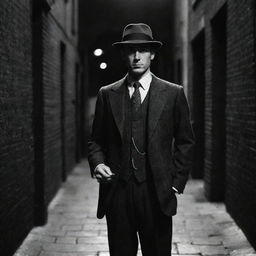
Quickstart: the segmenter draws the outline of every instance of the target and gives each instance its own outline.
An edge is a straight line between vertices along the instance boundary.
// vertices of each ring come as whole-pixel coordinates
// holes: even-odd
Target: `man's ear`
[[[153,51],[151,51],[151,60],[153,60],[155,56],[155,52]]]

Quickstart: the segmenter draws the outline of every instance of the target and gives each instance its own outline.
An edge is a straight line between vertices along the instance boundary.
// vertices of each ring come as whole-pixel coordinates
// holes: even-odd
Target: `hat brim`
[[[154,41],[138,40],[128,40],[126,41],[116,42],[111,45],[118,48],[121,48],[125,46],[126,45],[134,45],[138,44],[145,45],[149,45],[153,48],[155,49],[159,49],[162,45],[162,42],[158,41]]]

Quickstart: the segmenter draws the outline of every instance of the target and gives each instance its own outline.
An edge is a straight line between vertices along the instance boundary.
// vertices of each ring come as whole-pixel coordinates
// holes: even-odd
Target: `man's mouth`
[[[140,68],[144,65],[133,65],[132,67],[136,69],[136,68]]]

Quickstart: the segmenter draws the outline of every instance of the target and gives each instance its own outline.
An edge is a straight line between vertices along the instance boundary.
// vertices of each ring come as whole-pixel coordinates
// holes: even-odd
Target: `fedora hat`
[[[129,24],[124,28],[122,36],[122,40],[120,42],[116,42],[112,44],[114,46],[119,48],[125,46],[125,45],[140,44],[146,44],[151,46],[156,49],[160,48],[162,46],[162,42],[153,40],[153,37],[151,28],[146,24],[142,23],[136,23],[132,24]]]

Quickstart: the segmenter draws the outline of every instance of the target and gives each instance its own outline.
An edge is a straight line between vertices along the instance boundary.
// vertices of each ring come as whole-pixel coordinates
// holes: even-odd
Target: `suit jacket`
[[[171,192],[173,185],[182,194],[187,181],[192,161],[192,149],[194,142],[194,138],[190,122],[189,109],[182,86],[177,85],[163,80],[152,75],[148,112],[147,143],[147,153],[149,165],[153,178],[156,190],[157,197],[159,201],[161,209],[168,217],[176,214],[177,202],[175,194]],[[125,95],[127,88],[124,78],[115,83],[102,87],[98,94],[91,138],[88,144],[88,156],[91,172],[93,172],[96,166],[102,162],[109,166],[116,176],[121,175],[122,165],[122,155],[125,150],[122,146],[122,140],[124,128],[124,107]],[[105,214],[113,193],[115,193],[115,189],[118,179],[114,179],[113,181],[106,184],[100,184],[97,218],[102,218]]]

